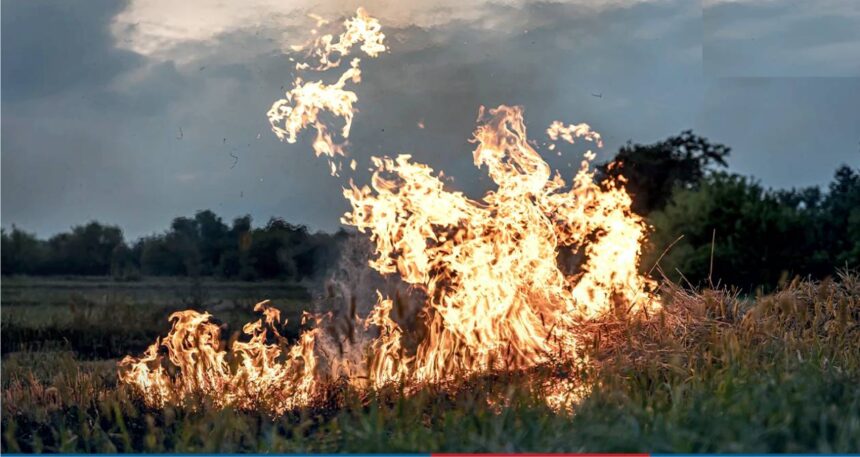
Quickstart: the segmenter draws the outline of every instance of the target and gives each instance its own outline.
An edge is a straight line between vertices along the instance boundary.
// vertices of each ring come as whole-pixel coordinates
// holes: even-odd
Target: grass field
[[[724,291],[688,291],[666,287],[663,311],[642,323],[612,317],[592,324],[582,349],[591,359],[586,367],[546,366],[527,373],[495,373],[445,386],[426,386],[411,395],[402,395],[398,387],[369,394],[334,388],[325,403],[279,417],[205,407],[155,410],[144,407],[135,393],[116,383],[116,360],[126,353],[138,353],[168,328],[167,313],[188,306],[211,310],[233,329],[249,319],[252,303],[270,297],[295,323],[309,296],[301,287],[270,283],[189,283],[177,280],[146,280],[136,283],[115,283],[105,280],[3,279],[2,290],[2,452],[247,452],[533,451],[774,452],[860,452],[860,277],[845,275],[838,280],[819,283],[797,282],[772,295],[747,299]],[[572,412],[554,412],[535,392],[535,384],[557,382],[559,376],[582,380],[591,390]]]
[[[296,335],[301,312],[311,299],[304,287],[277,282],[232,282],[207,280],[195,281],[171,278],[152,279],[130,282],[118,282],[103,278],[50,279],[46,278],[4,278],[2,282],[2,355],[22,351],[71,350],[77,358],[87,360],[117,358],[129,353],[142,351],[159,335],[167,331],[170,327],[166,318],[172,311],[191,308],[209,311],[227,324],[238,326],[255,316],[251,310],[260,297],[269,298],[283,309],[292,324],[287,328]]]

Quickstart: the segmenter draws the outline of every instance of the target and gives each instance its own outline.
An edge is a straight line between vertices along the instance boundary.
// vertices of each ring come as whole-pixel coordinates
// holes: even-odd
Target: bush
[[[732,285],[751,291],[760,286],[771,289],[781,281],[796,276],[823,278],[834,273],[836,268],[858,268],[860,262],[860,176],[846,166],[837,171],[835,180],[825,197],[816,188],[776,192],[763,189],[759,184],[747,178],[724,173],[715,173],[706,177],[694,188],[676,188],[664,209],[651,214],[648,219],[654,228],[643,264],[643,268],[650,269],[670,245],[677,241],[660,261],[661,270],[672,280],[687,280],[694,285],[700,285],[709,280]]]

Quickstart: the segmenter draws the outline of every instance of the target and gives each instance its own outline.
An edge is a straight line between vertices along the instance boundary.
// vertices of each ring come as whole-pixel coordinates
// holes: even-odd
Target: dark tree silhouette
[[[648,215],[653,229],[644,264],[647,269],[654,265],[665,249],[683,235],[659,263],[663,270],[674,281],[688,280],[695,285],[701,285],[708,280],[736,286],[749,291],[761,286],[771,288],[780,282],[798,276],[821,278],[834,274],[840,268],[860,269],[860,173],[846,166],[839,169],[826,194],[815,188],[772,191],[747,178],[725,173],[714,173],[704,178],[695,188],[687,189],[677,187],[665,207]],[[713,252],[713,272],[711,258]]]
[[[711,166],[727,167],[726,159],[731,149],[721,144],[714,144],[688,130],[678,135],[650,145],[633,144],[629,143],[621,148],[613,161],[597,168],[601,178],[617,178],[622,175],[626,180],[625,187],[633,199],[633,210],[641,215],[663,208],[676,186],[689,189],[704,177]]]

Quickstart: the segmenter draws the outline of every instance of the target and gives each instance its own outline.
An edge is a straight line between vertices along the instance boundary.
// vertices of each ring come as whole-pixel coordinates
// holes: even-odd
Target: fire
[[[313,354],[317,328],[304,333],[298,343],[286,350],[287,342],[275,328],[280,319],[279,311],[265,301],[257,304],[254,309],[264,314],[264,318],[244,326],[243,333],[250,338],[247,342],[236,341],[228,350],[223,347],[219,326],[210,321],[211,315],[190,310],[175,313],[170,316],[173,326],[167,337],[150,346],[140,359],[127,356],[121,362],[120,381],[140,388],[148,405],[161,407],[167,404],[177,404],[188,398],[204,396],[220,407],[230,406],[246,409],[261,408],[278,413],[307,403],[314,392],[316,359]],[[169,364],[177,371],[171,374],[162,366],[162,356],[158,350],[163,347],[167,351]],[[271,332],[278,344],[270,344],[266,342]]]
[[[378,255],[369,265],[383,274],[395,273],[429,297],[425,306],[427,335],[413,356],[405,356],[396,341],[381,343],[376,356],[398,362],[382,364],[372,374],[371,379],[417,382],[435,382],[495,369],[521,369],[544,363],[559,354],[576,355],[575,328],[581,319],[593,318],[618,306],[634,311],[646,310],[655,303],[648,293],[650,285],[637,271],[640,244],[645,234],[645,224],[630,211],[631,199],[621,187],[596,185],[588,166],[593,154],[587,155],[569,190],[558,173],[552,175],[550,167],[528,143],[521,108],[501,106],[481,113],[473,141],[478,145],[473,154],[475,166],[485,167],[498,188],[473,201],[461,193],[448,191],[429,166],[412,162],[410,155],[372,159],[375,169],[370,186],[352,186],[343,193],[353,208],[341,221],[371,235]],[[585,260],[578,274],[565,275],[556,259],[562,249],[582,250]],[[373,323],[393,327],[386,317],[389,305],[381,299]],[[592,140],[599,138],[588,129],[571,130],[571,142],[574,136]]]
[[[337,175],[341,164],[332,160],[338,156],[346,156],[345,143],[337,143],[329,129],[320,118],[321,114],[327,112],[336,117],[343,119],[344,123],[339,135],[345,140],[349,137],[357,96],[354,92],[345,88],[348,82],[356,84],[361,81],[360,58],[353,58],[349,66],[333,84],[326,84],[322,81],[305,81],[301,78],[296,78],[292,89],[285,94],[285,98],[276,101],[267,114],[272,129],[278,138],[289,143],[295,143],[299,132],[312,126],[318,134],[312,145],[316,155],[328,157],[332,176]],[[319,61],[316,67],[306,63],[297,63],[297,70],[311,69],[321,71],[341,66],[341,59],[349,55],[355,45],[361,43],[360,50],[370,57],[375,57],[387,49],[383,43],[385,37],[377,20],[368,16],[363,9],[359,9],[354,17],[344,21],[345,30],[336,40],[329,33],[315,40],[307,56]],[[318,26],[325,24],[316,18]]]
[[[659,307],[652,282],[637,272],[640,248],[648,227],[631,209],[631,198],[618,183],[596,183],[589,163],[596,157],[589,150],[570,184],[550,168],[528,139],[521,107],[502,106],[480,110],[474,137],[473,163],[491,177],[495,188],[477,200],[449,189],[433,169],[406,156],[372,158],[373,173],[370,185],[358,186],[351,182],[343,194],[352,208],[340,221],[369,235],[376,251],[368,266],[385,275],[396,274],[422,295],[418,332],[405,329],[392,314],[398,299],[377,291],[378,299],[368,316],[351,316],[349,339],[321,331],[328,315],[307,316],[317,323],[292,345],[279,333],[280,314],[265,301],[254,307],[265,317],[242,328],[247,340],[225,344],[209,314],[186,311],[172,314],[173,328],[163,340],[157,340],[140,358],[126,357],[120,364],[120,381],[138,388],[149,405],[180,404],[194,398],[208,398],[217,406],[266,409],[276,414],[313,402],[330,383],[344,379],[355,388],[372,390],[393,382],[408,385],[446,382],[497,370],[524,370],[559,361],[584,362],[576,347],[581,323],[614,312],[629,314],[647,313]],[[307,126],[316,129],[315,153],[333,158],[344,154],[318,116],[324,110],[344,119],[343,138],[347,138],[358,98],[344,87],[347,81],[359,82],[357,58],[334,84],[296,82],[294,88],[268,112],[275,134],[291,143]],[[372,57],[385,49],[378,22],[360,10],[336,43],[330,35],[320,38],[309,55],[320,63],[316,68],[324,71],[338,65],[332,53],[345,57],[356,43],[363,42],[361,49]],[[565,125],[557,120],[545,131],[551,140],[601,142],[600,135],[585,124]],[[565,410],[586,391],[569,379],[546,390],[547,402]],[[565,265],[564,257],[583,259],[575,265]],[[338,351],[326,350],[337,337]]]

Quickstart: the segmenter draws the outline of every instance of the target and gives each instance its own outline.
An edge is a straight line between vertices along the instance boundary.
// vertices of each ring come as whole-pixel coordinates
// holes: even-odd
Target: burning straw
[[[141,358],[127,357],[120,363],[120,380],[138,389],[150,406],[187,403],[189,399],[203,397],[220,407],[267,410],[276,414],[310,404],[325,394],[328,386],[341,381],[359,390],[378,389],[393,383],[404,386],[441,385],[486,373],[525,371],[548,364],[587,364],[579,347],[590,324],[618,314],[630,319],[651,315],[661,307],[653,292],[656,285],[638,272],[640,249],[648,227],[631,209],[631,199],[619,182],[597,184],[589,165],[595,154],[587,152],[570,184],[548,166],[527,137],[522,107],[500,106],[491,110],[481,107],[475,136],[474,165],[489,174],[496,187],[478,200],[446,188],[436,171],[406,155],[372,158],[373,173],[369,186],[350,185],[343,193],[352,208],[340,221],[368,235],[374,251],[367,265],[382,275],[395,275],[419,297],[414,327],[402,324],[403,297],[378,290],[371,311],[361,316],[351,302],[346,325],[334,325],[330,314],[305,315],[314,325],[292,345],[277,330],[284,322],[267,301],[255,306],[264,317],[242,328],[246,339],[226,344],[209,314],[186,310],[172,315],[173,328],[164,339],[156,341]],[[328,157],[333,175],[339,172],[358,97],[345,86],[360,83],[359,58],[343,63],[356,47],[371,58],[386,50],[380,24],[361,10],[343,23],[345,31],[336,38],[326,34],[307,51],[314,64],[299,64],[300,70],[326,70],[347,67],[333,84],[296,78],[293,88],[267,114],[277,137],[292,143],[306,127],[316,130],[315,155]],[[547,131],[550,141],[588,141],[600,145],[600,136],[587,125],[554,122]],[[552,384],[546,394],[549,404],[562,409],[583,392],[575,378]],[[320,117],[325,112],[343,120],[339,141]],[[574,253],[583,259],[573,272],[560,267],[560,253]]]

